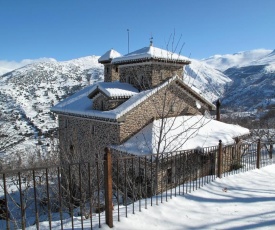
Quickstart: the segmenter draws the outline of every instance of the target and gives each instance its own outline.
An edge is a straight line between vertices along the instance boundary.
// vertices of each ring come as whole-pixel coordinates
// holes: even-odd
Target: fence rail
[[[0,229],[22,229],[34,225],[39,229],[42,221],[44,227],[47,223],[49,228],[58,225],[62,230],[64,226],[74,229],[86,227],[90,228],[101,227],[101,223],[105,222],[112,228],[114,218],[120,221],[121,218],[166,201],[174,196],[184,195],[202,187],[219,177],[223,177],[258,168],[275,163],[274,156],[274,142],[257,142],[251,143],[240,143],[224,147],[221,142],[216,146],[207,148],[188,150],[162,154],[133,156],[119,151],[106,149],[104,159],[96,162],[83,162],[74,164],[4,171],[0,172]]]

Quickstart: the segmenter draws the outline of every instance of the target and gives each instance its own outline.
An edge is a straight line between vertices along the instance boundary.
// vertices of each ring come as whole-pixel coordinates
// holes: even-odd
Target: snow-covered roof
[[[107,97],[114,98],[130,97],[138,93],[140,91],[128,83],[122,83],[118,81],[114,82],[101,82],[94,85],[90,91],[89,98],[93,98],[97,93],[99,91],[106,95]]]
[[[64,100],[52,108],[51,111],[58,113],[68,114],[81,116],[94,118],[106,120],[110,120],[115,121],[137,106],[144,101],[164,87],[176,80],[183,86],[187,86],[185,88],[189,90],[189,95],[194,95],[202,101],[209,105],[213,110],[215,107],[213,104],[202,97],[197,93],[189,87],[182,82],[178,76],[174,76],[159,86],[153,89],[142,91],[138,93],[129,90],[128,93],[133,93],[133,96],[113,110],[105,111],[92,110],[92,100],[88,98],[95,89],[100,85],[104,85],[103,83],[98,83],[94,85],[86,87],[75,94]],[[101,88],[111,95],[115,95],[116,91],[127,92],[117,88],[109,88],[110,92],[103,87]],[[110,84],[119,85],[128,83],[111,82],[105,85]]]
[[[112,49],[108,51],[104,54],[98,59],[98,62],[102,63],[103,62],[111,62],[112,59],[122,56],[120,53],[113,49]]]
[[[147,47],[145,47],[141,49],[135,51],[123,56],[114,58],[112,61],[112,63],[116,64],[128,62],[135,62],[145,60],[155,59],[170,62],[178,62],[188,64],[190,63],[190,60],[186,57],[176,53],[171,52],[166,50],[151,46]]]
[[[201,115],[197,116],[181,116],[174,118],[166,118],[163,123],[164,125],[162,130],[164,135],[160,136],[160,131],[162,123],[161,119],[152,122],[123,144],[119,146],[113,146],[113,148],[130,153],[138,155],[157,153],[158,142],[160,141],[160,153],[172,152],[207,147],[217,146],[220,139],[224,145],[232,144],[236,141],[233,138],[249,134],[249,130],[237,125],[228,124],[211,119]]]

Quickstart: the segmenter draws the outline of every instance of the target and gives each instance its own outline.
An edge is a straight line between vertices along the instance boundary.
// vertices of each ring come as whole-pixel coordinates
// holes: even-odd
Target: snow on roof
[[[133,96],[113,110],[105,111],[92,110],[92,100],[87,97],[99,86],[103,86],[103,83],[98,83],[94,85],[87,87],[68,98],[64,100],[52,108],[51,111],[59,113],[71,114],[76,115],[95,118],[101,119],[114,120],[114,121],[118,119],[147,99],[152,95],[156,93],[161,89],[169,84],[175,80],[180,80],[179,76],[174,76],[165,82],[161,85],[153,89],[148,90],[137,93],[131,90],[127,93],[133,93]],[[104,90],[111,95],[119,94],[125,93],[125,91],[121,89],[115,88],[108,88],[108,84],[112,85],[113,84],[119,86],[119,85],[130,84],[125,83],[115,82],[111,82],[106,84],[106,88],[102,87],[102,90]],[[211,103],[206,100],[199,95],[190,88],[190,91],[199,96],[207,103],[214,109],[216,107]],[[185,84],[181,81],[180,81],[183,85]],[[129,89],[132,87],[125,87]],[[114,91],[119,90],[116,92]]]
[[[127,83],[113,82],[108,83],[102,82],[84,88],[73,95],[62,101],[53,107],[52,106],[51,111],[58,113],[78,115],[80,116],[89,117],[100,118],[110,120],[115,120],[119,118],[122,114],[126,106],[120,106],[113,110],[107,111],[100,111],[92,109],[93,100],[89,99],[89,95],[98,88],[108,95],[112,96],[131,95],[138,95],[138,90],[134,88],[134,87]]]
[[[152,59],[159,59],[169,61],[173,61],[186,62],[186,64],[190,64],[190,60],[186,57],[179,54],[175,53],[165,50],[156,47],[150,46],[149,47],[145,47],[123,56],[114,58],[112,61],[112,63],[119,63],[133,61],[137,60]]]
[[[118,81],[114,82],[102,82],[95,84],[93,88],[90,91],[90,95],[97,90],[99,90],[107,96],[110,97],[130,97],[139,92],[138,89],[137,89],[130,84],[128,83],[122,83]]]
[[[249,130],[237,125],[228,124],[207,118],[201,115],[196,116],[181,116],[174,118],[167,118],[163,120],[164,125],[162,130],[164,135],[160,136],[160,132],[162,123],[162,119],[156,120],[148,125],[135,135],[123,144],[119,146],[114,146],[114,148],[123,151],[138,155],[157,153],[158,142],[160,141],[160,153],[186,150],[207,147],[217,146],[220,139],[224,145],[233,144],[235,137],[241,136],[249,134]]]
[[[104,54],[98,59],[98,62],[105,62],[110,61],[115,58],[122,56],[120,53],[113,49],[112,49],[108,51]]]
[[[55,106],[51,108],[51,111],[59,113],[71,114],[89,117],[101,118],[111,120],[116,120],[135,107],[145,100],[150,96],[168,84],[171,80],[167,81],[160,86],[156,88],[149,90],[143,91],[139,93],[135,94],[129,99],[113,110],[107,111],[100,111],[92,109],[92,100],[87,97],[96,89],[98,84],[86,87],[70,97],[64,100]]]

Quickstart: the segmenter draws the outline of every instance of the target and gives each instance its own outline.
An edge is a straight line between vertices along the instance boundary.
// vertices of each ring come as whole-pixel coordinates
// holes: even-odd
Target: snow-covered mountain
[[[199,92],[210,101],[214,102],[216,100],[221,97],[224,93],[225,87],[227,84],[231,82],[231,79],[229,78],[224,74],[220,71],[203,62],[193,59],[189,59],[191,60],[191,64],[185,67],[185,75],[184,80],[188,85],[193,86],[194,86],[201,91]]]
[[[10,72],[14,70],[22,67],[32,63],[49,61],[56,60],[52,58],[40,58],[38,59],[24,59],[19,62],[15,61],[12,61],[0,60],[0,76],[6,73]]]
[[[20,148],[25,148],[30,145],[33,146],[39,142],[36,137],[42,134],[45,136],[50,132],[57,127],[57,123],[55,115],[50,112],[50,107],[70,95],[82,88],[97,81],[103,81],[103,66],[97,62],[99,57],[95,56],[89,56],[69,61],[59,62],[53,59],[49,59],[45,61],[37,62],[30,64],[5,74],[0,77],[0,116],[7,119],[6,124],[8,135],[14,137],[9,140],[11,146],[21,143]],[[1,145],[0,148],[1,153]]]
[[[215,55],[207,59],[201,60],[204,62],[221,71],[233,81],[227,85],[223,98],[223,105],[232,109],[240,109],[243,111],[249,111],[268,108],[273,104],[275,104],[275,50],[266,50],[261,49],[257,50],[248,51],[230,55]]]
[[[253,61],[254,63],[266,57],[272,53],[272,50],[258,49],[255,50],[240,52],[234,54],[216,55],[210,57],[205,59],[202,59],[203,62],[221,71],[224,71],[229,68],[234,67],[240,67],[252,65]]]

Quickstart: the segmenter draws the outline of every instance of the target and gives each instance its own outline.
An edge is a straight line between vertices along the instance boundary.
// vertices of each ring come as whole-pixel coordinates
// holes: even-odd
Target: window
[[[118,67],[117,68],[116,66],[115,71],[118,72]]]
[[[103,112],[104,108],[104,101],[101,101],[101,109]]]
[[[110,72],[109,71],[109,67],[106,67],[106,73]]]
[[[168,168],[167,171],[167,183],[170,184],[172,183],[172,168]]]
[[[69,150],[71,155],[75,154],[74,153],[74,146],[72,145],[70,145]]]
[[[170,106],[170,110],[169,111],[170,113],[174,113],[176,111],[176,107],[175,103],[171,103]]]
[[[68,126],[68,120],[66,118],[65,123],[64,127],[65,126],[66,129]]]
[[[160,80],[164,80],[164,75],[162,71],[160,74]]]

